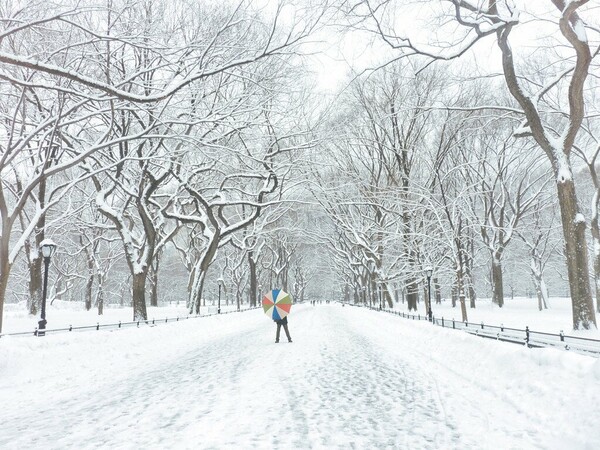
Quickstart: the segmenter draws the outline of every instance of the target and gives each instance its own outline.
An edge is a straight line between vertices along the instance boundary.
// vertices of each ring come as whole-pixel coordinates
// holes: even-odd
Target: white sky
[[[326,92],[333,91],[347,82],[347,76],[352,69],[358,73],[368,68],[372,68],[398,54],[379,39],[360,31],[350,31],[345,33],[329,29],[319,36],[324,42],[315,45],[323,54],[315,57],[314,67],[318,74],[318,85]],[[536,2],[517,0],[516,4],[521,11],[520,18],[521,23],[511,32],[510,41],[516,56],[525,59],[533,52],[539,53],[539,47],[549,43],[551,39],[559,39],[562,43],[566,43],[558,28],[556,8],[549,2]],[[409,36],[413,42],[422,44],[428,41],[443,42],[453,40],[448,34],[454,31],[463,32],[464,28],[450,20],[439,22],[437,17],[445,3],[437,1],[416,1],[406,3],[398,2],[393,4],[401,6],[395,16],[395,31],[400,35]],[[488,36],[482,40],[468,53],[455,62],[456,66],[465,67],[482,74],[501,73],[501,63],[500,52],[495,40],[495,36]],[[582,14],[585,19],[600,30],[598,26],[599,19],[596,13],[599,7],[590,2]],[[566,56],[573,54],[572,49],[567,48],[559,50],[554,51],[565,51]],[[588,38],[598,40],[598,33],[588,33]]]

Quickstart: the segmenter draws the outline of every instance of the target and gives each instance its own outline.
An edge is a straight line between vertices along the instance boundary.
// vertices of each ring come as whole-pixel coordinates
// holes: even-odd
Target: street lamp
[[[221,312],[221,288],[223,283],[223,279],[219,277],[218,282],[218,308],[217,313],[220,314]]]
[[[38,336],[44,336],[47,322],[46,319],[46,302],[47,292],[48,272],[50,260],[56,249],[56,244],[50,239],[44,239],[40,244],[40,248],[42,255],[44,259],[44,269],[43,292],[41,312],[41,319],[38,323]]]
[[[431,296],[431,278],[433,271],[432,267],[428,266],[425,270],[426,276],[427,276],[428,286],[428,313],[427,311],[429,321],[431,322],[432,320]]]

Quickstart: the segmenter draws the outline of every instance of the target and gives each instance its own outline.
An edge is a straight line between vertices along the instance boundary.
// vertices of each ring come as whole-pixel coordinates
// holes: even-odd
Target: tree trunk
[[[466,305],[465,298],[465,294],[463,293],[462,292],[459,296],[460,303],[461,307],[462,320],[463,322],[467,322],[468,321]]]
[[[120,307],[123,307],[125,303],[125,297],[128,291],[127,286],[127,279],[122,285],[119,300]]]
[[[499,306],[499,307],[503,307],[504,303],[503,284],[503,277],[502,264],[500,259],[494,256],[492,259],[492,299],[493,303]]]
[[[383,295],[383,302],[385,305],[386,303],[389,308],[393,308],[394,304],[392,294],[389,289],[387,284],[384,284],[382,293]]]
[[[88,279],[86,284],[85,297],[85,308],[87,311],[91,310],[92,304],[92,290],[93,286],[94,278],[93,274],[89,274]]]
[[[86,284],[85,299],[85,307],[87,311],[91,310],[92,306],[92,295],[94,279],[94,260],[91,252],[95,251],[92,249],[88,251],[86,246],[84,247],[85,253],[87,257],[87,263],[88,275],[87,273],[88,279]],[[83,241],[81,241],[81,242],[83,246]]]
[[[220,240],[220,232],[215,232],[205,251],[201,256],[199,261],[195,266],[193,288],[190,297],[190,313],[200,314],[200,308],[202,301],[203,288],[206,274],[210,265],[215,258]]]
[[[540,278],[536,283],[536,290],[538,301],[538,310],[541,311],[548,308],[546,298],[547,300],[547,292],[545,284]]]
[[[590,286],[589,275],[587,245],[585,237],[585,221],[582,214],[578,213],[578,204],[573,180],[559,177],[558,192],[565,245],[573,316],[573,326],[574,330],[589,329],[596,326],[596,322]]]
[[[451,298],[452,308],[455,308],[457,303],[458,295],[458,291],[456,287],[453,287],[452,289]]]
[[[472,272],[472,258],[469,258],[469,263],[465,264],[466,268],[464,272],[466,274],[463,278],[463,293],[465,288],[465,281],[469,281],[467,287],[470,303],[470,308],[475,310],[476,304],[476,292],[474,288]]]
[[[201,305],[206,306],[202,302],[202,298],[205,276],[205,272],[200,270],[196,272],[198,274],[195,280],[194,285],[194,290],[193,297],[191,301],[192,308],[190,310],[190,314],[194,313],[198,315],[200,314],[200,309]]]
[[[418,285],[415,280],[412,278],[408,280],[406,287],[407,289],[406,297],[408,309],[410,311],[417,311],[418,289]]]
[[[470,307],[471,309],[475,309],[476,307],[476,292],[472,283],[471,284],[470,282],[468,290],[469,288]]]
[[[158,306],[158,264],[157,262],[155,269],[153,266],[151,273],[151,306],[156,307]]]
[[[433,281],[434,290],[435,296],[435,303],[437,304],[442,304],[441,289],[438,278],[434,278]]]
[[[429,295],[429,291],[427,281],[424,282],[423,291],[423,295],[425,307],[425,314],[428,315],[428,313],[431,307],[429,300],[430,296]]]
[[[29,284],[28,282],[29,293],[28,306],[29,314],[36,315],[41,305],[42,300],[43,278],[43,263],[42,265],[43,258],[39,255],[33,259],[29,265]]]
[[[0,269],[0,333],[2,332],[3,318],[3,311],[6,293],[10,271],[10,266],[9,262],[8,257],[4,257],[4,255],[0,255],[0,264],[2,265]]]
[[[147,314],[145,298],[145,290],[146,286],[147,270],[140,273],[136,273],[131,276],[133,276],[132,287],[133,319],[134,321],[141,320],[147,320]]]
[[[531,253],[531,273],[538,299],[538,307],[539,311],[541,311],[548,308],[547,304],[548,294],[547,288],[543,278],[542,263],[536,253],[535,249],[532,249]]]
[[[543,277],[540,277],[540,290],[542,303],[541,305],[543,309],[548,309],[548,301],[549,295],[547,287],[543,279]]]
[[[247,255],[248,256],[249,276],[250,286],[249,291],[250,300],[249,302],[251,308],[257,306],[258,296],[263,294],[257,292],[257,278],[256,263],[253,258],[253,252],[249,251]]]
[[[103,315],[104,304],[103,285],[103,276],[99,272],[98,277],[98,288],[96,300],[98,312],[98,315]]]
[[[593,218],[592,216],[591,225],[591,230],[593,245],[594,253],[593,257],[594,275],[595,284],[596,304],[596,312],[600,313],[600,229],[598,221],[598,212]],[[597,192],[596,196],[599,194]]]
[[[467,322],[468,320],[466,305],[465,299],[464,284],[464,278],[462,272],[459,270],[457,274],[457,288],[460,305],[461,309],[462,319],[463,322]]]

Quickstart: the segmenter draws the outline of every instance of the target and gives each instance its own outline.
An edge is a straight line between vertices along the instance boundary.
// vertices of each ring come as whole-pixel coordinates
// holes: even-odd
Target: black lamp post
[[[431,278],[433,270],[431,267],[427,267],[425,270],[427,278],[428,284],[428,313],[427,311],[428,317],[428,319],[431,323],[432,319],[431,296]]]
[[[221,312],[221,288],[223,283],[223,279],[219,277],[218,282],[218,309],[217,311],[219,315]]]
[[[56,244],[50,239],[44,239],[40,244],[40,248],[42,255],[44,259],[44,269],[43,292],[41,311],[41,320],[38,321],[38,336],[44,336],[47,322],[46,319],[46,301],[47,295],[48,273],[49,266],[50,260],[56,249]]]

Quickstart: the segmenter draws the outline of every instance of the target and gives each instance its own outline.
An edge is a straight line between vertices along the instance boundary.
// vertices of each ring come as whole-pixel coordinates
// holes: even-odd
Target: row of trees
[[[226,278],[229,295],[254,305],[261,290],[278,284],[301,300],[314,278],[320,290],[329,285],[349,301],[372,301],[376,296],[389,305],[404,299],[413,310],[424,288],[424,267],[434,267],[435,300],[448,290],[467,320],[467,300],[475,308],[478,276],[491,284],[494,303],[503,306],[505,261],[527,260],[541,308],[547,299],[544,267],[557,256],[566,258],[575,329],[595,326],[587,246],[594,248],[594,278],[600,291],[600,230],[597,217],[600,187],[596,171],[598,125],[594,102],[597,86],[589,72],[594,69],[599,27],[583,21],[580,15],[593,16],[587,1],[548,0],[552,12],[528,4],[519,5],[529,20],[521,20],[514,2],[446,0],[419,30],[407,29],[401,17],[414,17],[414,4],[391,0],[284,2],[257,8],[250,2],[226,3],[144,0],[103,0],[95,4],[31,2],[25,7],[11,0],[0,6],[0,86],[2,120],[0,127],[0,323],[10,281],[16,294],[26,278],[29,311],[34,313],[40,303],[41,273],[40,241],[49,236],[60,241],[62,252],[54,285],[55,296],[81,294],[90,309],[93,296],[100,311],[107,293],[132,302],[134,318],[146,318],[146,296],[157,304],[160,273],[168,274],[162,282],[174,292],[183,284],[190,312],[198,312],[208,289]],[[328,109],[309,91],[303,44],[326,24],[340,24],[340,17],[348,22],[344,29],[372,34],[394,52],[375,72],[355,78]],[[508,38],[527,23],[543,24],[558,32],[532,54],[515,55]],[[496,38],[501,78],[475,64],[456,66],[481,40]],[[589,212],[578,203],[575,188],[584,189]],[[586,212],[591,214],[592,240],[585,237]]]
[[[19,257],[24,259],[28,269],[29,309],[34,313],[40,302],[41,276],[40,242],[49,235],[59,240],[65,256],[61,272],[64,289],[72,290],[75,278],[85,278],[88,306],[93,288],[101,298],[108,272],[119,254],[128,271],[134,318],[146,318],[147,280],[158,275],[163,252],[179,250],[189,273],[188,303],[191,311],[199,311],[207,272],[220,248],[229,243],[248,256],[250,267],[256,263],[262,238],[287,193],[289,173],[300,150],[314,144],[305,110],[305,92],[293,83],[301,74],[294,56],[306,38],[321,24],[327,6],[305,8],[283,3],[273,8],[256,9],[250,2],[232,3],[223,2],[106,0],[95,3],[61,2],[58,6],[45,2],[2,2],[0,38],[1,90],[0,168],[3,180],[0,189],[1,244],[0,249],[0,324],[12,269]],[[251,298],[256,299],[256,276],[252,276]]]
[[[346,107],[335,120],[336,138],[326,170],[316,174],[320,178],[315,194],[334,226],[335,232],[324,241],[334,256],[335,266],[346,283],[342,293],[355,301],[365,301],[365,292],[359,292],[366,285],[369,300],[379,294],[389,306],[405,297],[409,310],[416,310],[425,277],[424,268],[431,266],[434,270],[435,299],[441,299],[440,286],[454,286],[453,299],[460,302],[463,320],[467,320],[466,296],[474,308],[476,297],[475,273],[486,263],[494,302],[501,307],[504,301],[503,259],[513,240],[531,249],[529,256],[519,256],[530,261],[533,279],[542,305],[548,299],[542,270],[556,249],[557,227],[552,218],[555,203],[550,195],[551,175],[549,168],[526,140],[515,140],[512,135],[515,119],[501,114],[474,115],[467,106],[470,96],[487,97],[490,103],[501,101],[485,93],[498,91],[480,84],[454,93],[446,71],[429,69],[415,76],[414,66],[398,62],[349,89],[344,102]],[[452,102],[452,108],[434,106]]]
[[[348,216],[362,224],[352,227],[340,219],[338,228],[347,248],[359,251],[363,273],[352,272],[347,276],[351,282],[366,274],[389,293],[388,282],[403,274],[410,308],[414,303],[418,281],[415,273],[426,264],[441,265],[452,270],[455,287],[466,320],[465,299],[468,293],[474,306],[472,274],[478,234],[489,256],[494,301],[503,304],[502,259],[507,246],[517,236],[526,243],[532,258],[532,270],[539,295],[544,296],[542,273],[546,238],[542,229],[531,234],[532,226],[550,222],[547,204],[559,207],[575,329],[595,327],[596,323],[590,280],[588,244],[594,249],[594,279],[600,281],[597,178],[596,171],[598,124],[594,101],[597,90],[596,80],[589,76],[600,48],[597,24],[592,23],[595,8],[587,0],[573,1],[552,0],[543,5],[528,2],[448,0],[431,9],[423,28],[414,5],[392,0],[365,0],[346,3],[352,27],[373,34],[390,48],[396,61],[412,61],[393,70],[389,64],[382,72],[391,75],[389,80],[377,78],[376,88],[358,88],[355,95],[364,123],[345,147],[370,156],[364,167],[341,167],[342,172],[359,173],[365,182],[357,194],[364,200],[350,210],[329,208],[331,217]],[[492,81],[498,73],[476,64],[471,70],[482,76],[462,77],[459,85],[440,84],[436,71],[444,61],[457,61],[488,38],[496,40],[502,83]],[[577,200],[574,155],[584,162],[596,190],[590,197],[592,240],[587,242],[585,212]],[[545,40],[517,32],[529,24],[542,28]],[[551,173],[557,188],[552,198],[546,198],[548,180],[543,167]],[[509,41],[516,35],[517,42],[535,41],[533,52],[526,43],[517,54]],[[383,229],[403,238],[394,253]],[[389,205],[382,201],[391,189],[394,199]],[[384,249],[388,254],[386,267],[381,264]],[[412,86],[406,84],[413,74],[417,74]],[[495,55],[483,55],[487,65]],[[368,97],[379,88],[380,94]]]

